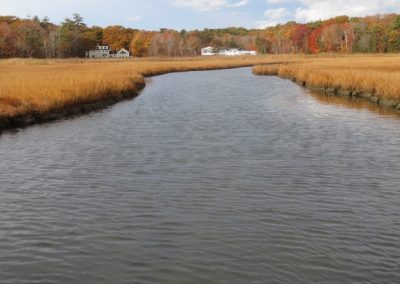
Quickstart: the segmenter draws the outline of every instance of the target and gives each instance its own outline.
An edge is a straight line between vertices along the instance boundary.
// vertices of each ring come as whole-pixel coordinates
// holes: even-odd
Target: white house
[[[210,46],[206,47],[201,49],[201,55],[204,56],[209,56],[216,55],[216,53],[214,53],[214,48]]]
[[[234,56],[251,55],[255,55],[257,54],[256,51],[254,51],[240,50],[236,48],[234,48],[225,50],[224,49],[219,51],[219,55],[228,56]]]
[[[130,54],[129,56],[129,51],[123,48],[119,50],[115,53],[110,53],[110,56],[114,58],[129,58]]]
[[[86,54],[85,54],[87,58],[106,58],[110,57],[110,51],[108,46],[96,46],[98,47],[94,50],[92,50],[86,51]]]
[[[227,49],[229,50],[225,50],[223,55],[228,56],[238,56],[242,54],[240,52],[239,49]]]
[[[240,51],[241,54],[239,55],[245,55],[256,56],[257,54],[257,52],[255,51],[249,51],[244,50]]]
[[[201,55],[206,56],[214,55],[227,56],[234,56],[249,55],[253,55],[251,56],[257,55],[256,51],[254,51],[240,50],[236,48],[228,49],[219,49],[219,50],[212,47],[206,47],[202,49],[201,50]]]
[[[87,51],[86,52],[85,54],[87,58],[129,58],[129,51],[123,48],[119,50],[116,52],[110,51],[109,46],[103,45],[104,46],[98,45],[96,49]]]

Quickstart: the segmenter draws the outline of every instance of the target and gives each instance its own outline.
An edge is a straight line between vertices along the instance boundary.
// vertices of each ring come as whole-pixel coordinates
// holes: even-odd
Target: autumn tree
[[[112,50],[118,50],[122,48],[129,49],[130,44],[134,36],[135,30],[131,29],[127,29],[122,26],[116,25],[118,26],[110,26],[105,28],[103,34],[103,43],[109,45]]]
[[[8,57],[15,56],[15,39],[16,35],[14,31],[10,25],[6,22],[2,22],[4,23],[0,23],[0,57]]]
[[[161,29],[157,32],[140,31],[122,26],[96,27],[89,27],[84,23],[84,19],[78,14],[74,14],[71,18],[67,18],[59,25],[52,24],[47,17],[41,19],[36,16],[24,19],[12,16],[0,16],[0,57],[44,57],[48,58],[59,57],[81,57],[85,55],[85,51],[95,48],[99,44],[108,44],[113,51],[122,48],[129,49],[134,56],[194,56],[199,54],[202,47],[211,46],[217,50],[223,48],[237,48],[249,50],[256,50],[260,53],[304,53],[337,52],[347,53],[358,52],[400,52],[400,16],[395,14],[386,14],[371,16],[350,18],[346,16],[340,16],[325,20],[302,24],[291,22],[260,30],[231,27],[219,29],[209,29],[189,31],[185,30],[177,31],[165,28]]]
[[[294,53],[307,53],[309,49],[308,48],[308,43],[307,39],[309,35],[310,31],[309,27],[307,25],[303,24],[297,24],[295,28],[291,34],[291,39]]]
[[[400,16],[397,16],[392,28],[392,29],[389,34],[388,45],[389,43],[388,50],[391,52],[399,52],[400,50]]]
[[[191,33],[185,38],[184,47],[184,55],[189,56],[194,56],[198,54],[199,54],[201,47],[201,38],[196,34],[198,33]]]
[[[312,31],[309,36],[308,42],[309,50],[312,53],[317,53],[321,51],[321,49],[320,38],[323,31],[323,26],[319,26],[321,27],[318,27],[313,30]]]
[[[183,50],[184,42],[177,31],[171,30],[166,30],[166,29],[162,31],[153,35],[150,46],[150,52],[149,50],[150,55],[155,56],[179,56],[183,54]]]
[[[271,44],[267,37],[262,34],[258,34],[255,39],[255,46],[258,53],[263,54],[270,53],[271,51]]]
[[[32,56],[40,57],[42,56],[43,36],[43,31],[40,25],[37,21],[24,20],[18,27],[16,31],[16,43],[15,43],[19,53],[22,57],[34,57]]]
[[[135,35],[130,43],[130,45],[129,49],[133,56],[140,57],[146,56],[148,55],[152,37],[152,34],[148,32],[140,31],[135,33]]]

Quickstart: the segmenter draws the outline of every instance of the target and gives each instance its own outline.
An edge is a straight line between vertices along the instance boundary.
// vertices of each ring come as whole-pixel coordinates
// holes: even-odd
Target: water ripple
[[[0,139],[0,283],[358,283],[397,283],[400,278],[400,150],[400,116],[382,108],[343,99],[330,99],[310,93],[289,81],[271,77],[254,77],[248,68],[234,70],[180,73],[154,77],[138,99],[121,103],[108,109],[80,117],[6,133]]]

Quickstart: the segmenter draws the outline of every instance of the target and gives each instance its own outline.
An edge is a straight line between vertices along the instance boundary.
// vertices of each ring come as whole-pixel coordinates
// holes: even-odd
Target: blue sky
[[[118,24],[128,27],[150,30],[157,30],[161,28],[173,28],[179,30],[184,28],[188,30],[196,29],[238,26],[253,28],[269,26],[293,20],[300,22],[312,21],[345,14],[352,16],[362,16],[380,13],[395,12],[400,13],[400,0],[143,0],[120,0],[116,1],[90,0],[0,0],[0,15],[15,15],[21,17],[37,15],[41,17],[48,16],[54,22],[58,23],[75,12],[81,14],[88,25],[95,25],[104,26]]]

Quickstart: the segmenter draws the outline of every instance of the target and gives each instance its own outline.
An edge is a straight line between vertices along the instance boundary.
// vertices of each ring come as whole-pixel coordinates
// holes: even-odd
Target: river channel
[[[230,70],[176,73],[152,77],[139,97],[86,115],[1,133],[0,141],[0,283],[304,283],[398,283],[400,279],[400,115],[368,103],[314,94],[290,81],[275,77],[253,76],[250,67]]]

